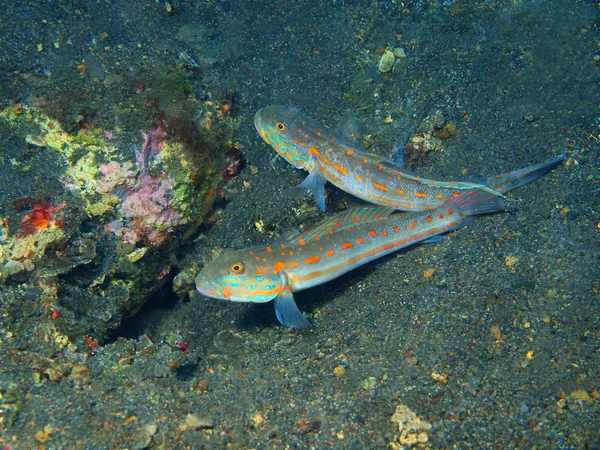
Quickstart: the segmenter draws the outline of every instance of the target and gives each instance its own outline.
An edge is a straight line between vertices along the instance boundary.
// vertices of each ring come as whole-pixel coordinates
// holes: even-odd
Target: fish
[[[273,300],[277,318],[282,325],[298,329],[310,328],[310,323],[299,310],[294,300],[293,293],[328,282],[356,268],[401,249],[419,243],[439,242],[445,239],[443,235],[464,226],[480,215],[504,211],[506,207],[501,196],[482,190],[469,190],[431,210],[401,213],[394,209],[375,206],[359,207],[331,216],[313,228],[287,240],[240,250],[226,249],[200,271],[195,280],[196,289],[205,296],[237,302],[265,303]]]
[[[452,181],[437,181],[416,176],[403,170],[393,160],[366,151],[357,140],[329,130],[317,121],[292,106],[275,105],[260,109],[255,115],[254,122],[259,135],[294,167],[308,171],[309,175],[298,187],[311,189],[320,209],[325,212],[325,183],[329,182],[347,193],[373,204],[405,211],[421,211],[435,208],[452,198],[457,198],[466,190],[481,190],[500,196],[531,182],[549,172],[566,159],[564,154],[555,159],[518,170],[493,176],[482,184]]]

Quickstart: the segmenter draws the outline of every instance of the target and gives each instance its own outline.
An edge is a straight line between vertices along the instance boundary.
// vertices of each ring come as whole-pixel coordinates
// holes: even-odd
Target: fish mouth
[[[262,108],[256,112],[254,118],[254,124],[256,129],[262,137],[263,132],[262,131],[262,113],[264,109],[265,108]]]
[[[195,280],[196,290],[203,295],[209,297],[217,299],[227,299],[227,296],[224,294],[222,286],[210,280],[206,280],[201,278],[200,273]]]

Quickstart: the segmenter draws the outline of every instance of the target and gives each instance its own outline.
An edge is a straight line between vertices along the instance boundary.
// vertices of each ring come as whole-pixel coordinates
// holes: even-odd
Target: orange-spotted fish
[[[282,325],[301,329],[311,326],[296,305],[292,293],[325,283],[373,260],[419,242],[437,242],[444,239],[440,235],[462,227],[474,219],[477,215],[497,212],[505,209],[502,198],[494,194],[481,190],[473,190],[465,192],[434,209],[427,211],[400,213],[391,208],[373,207],[360,207],[332,216],[309,231],[304,232],[289,240],[273,244],[241,250],[225,250],[200,271],[195,280],[198,291],[209,297],[241,302],[267,302],[274,299],[276,315]]]
[[[308,170],[311,174],[298,186],[311,189],[321,210],[325,210],[325,186],[326,180],[343,190],[370,203],[406,211],[418,211],[432,209],[468,190],[477,189],[500,195],[529,183],[543,175],[565,160],[564,154],[550,161],[492,177],[483,184],[464,182],[446,182],[431,180],[412,175],[402,170],[391,160],[364,150],[358,142],[330,131],[317,122],[294,107],[286,106],[271,106],[260,109],[255,116],[255,126],[261,137],[289,162],[297,168]]]

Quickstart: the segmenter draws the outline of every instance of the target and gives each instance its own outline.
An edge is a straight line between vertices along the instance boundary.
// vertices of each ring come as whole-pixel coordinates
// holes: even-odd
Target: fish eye
[[[233,273],[237,274],[243,271],[244,267],[242,263],[240,262],[234,262],[230,265],[230,269]]]
[[[276,124],[275,125],[278,130],[283,131],[286,129],[286,125],[282,122],[276,122]]]

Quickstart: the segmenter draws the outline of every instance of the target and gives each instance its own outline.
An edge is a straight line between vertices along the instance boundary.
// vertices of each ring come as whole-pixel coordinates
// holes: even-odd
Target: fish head
[[[268,302],[277,296],[281,289],[281,285],[278,275],[274,274],[273,268],[265,267],[262,258],[257,259],[249,250],[225,250],[202,269],[195,279],[196,288],[202,294],[209,297],[239,302],[253,302],[257,303]]]
[[[262,138],[276,150],[287,161],[297,168],[312,170],[312,166],[310,149],[322,146],[324,130],[317,122],[293,106],[274,105],[262,108],[255,115],[254,123],[257,130]]]

